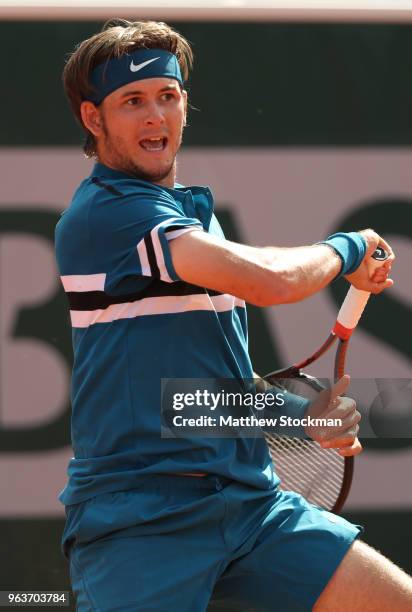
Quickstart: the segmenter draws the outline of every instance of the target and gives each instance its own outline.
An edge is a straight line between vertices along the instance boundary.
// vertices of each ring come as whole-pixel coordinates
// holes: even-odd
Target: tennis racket
[[[315,441],[306,439],[282,436],[265,432],[265,436],[276,471],[281,481],[280,488],[299,493],[311,503],[338,514],[342,509],[349,493],[353,476],[354,458],[341,456],[335,449],[324,449]],[[338,341],[334,364],[334,380],[338,380],[344,375],[346,354],[350,337],[358,323],[370,296],[369,292],[359,290],[351,286],[339,311],[336,322],[329,336],[319,349],[309,357],[289,367],[269,373],[262,379],[272,386],[280,387],[298,395],[311,399],[326,387],[318,379],[303,372],[302,369],[314,362],[327,352],[334,343]],[[375,262],[375,267],[388,258],[386,251],[379,246],[371,257]]]

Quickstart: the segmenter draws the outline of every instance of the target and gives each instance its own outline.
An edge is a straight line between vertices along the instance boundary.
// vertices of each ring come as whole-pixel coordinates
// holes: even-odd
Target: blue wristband
[[[364,258],[366,253],[367,247],[366,241],[360,233],[356,232],[345,233],[339,232],[328,237],[327,239],[316,244],[325,244],[331,247],[338,255],[342,261],[342,267],[339,276],[342,276],[353,273],[357,269]]]

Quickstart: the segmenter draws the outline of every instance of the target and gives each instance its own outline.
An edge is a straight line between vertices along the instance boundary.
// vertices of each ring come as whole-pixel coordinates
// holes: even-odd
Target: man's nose
[[[146,112],[147,110],[145,120],[146,124],[151,125],[161,124],[164,123],[164,115],[162,110],[160,106],[155,102],[151,102],[147,104]]]

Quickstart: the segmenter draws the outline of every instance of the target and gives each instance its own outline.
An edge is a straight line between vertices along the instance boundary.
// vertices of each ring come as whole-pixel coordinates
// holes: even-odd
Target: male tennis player
[[[64,70],[64,84],[74,112],[87,134],[85,152],[98,160],[91,175],[81,183],[56,229],[56,252],[62,280],[70,305],[75,359],[72,384],[72,432],[74,456],[69,465],[69,481],[61,495],[68,517],[62,544],[70,562],[72,584],[79,611],[201,612],[205,610],[276,610],[280,612],[311,610],[410,610],[412,606],[412,580],[389,561],[357,539],[360,528],[306,503],[299,495],[280,492],[264,438],[160,438],[160,378],[252,378],[253,372],[247,350],[245,301],[261,306],[298,301],[320,290],[341,274],[358,287],[377,294],[393,284],[388,275],[394,256],[389,246],[373,230],[335,235],[322,244],[287,249],[251,247],[226,241],[213,213],[213,199],[209,188],[176,185],[176,160],[186,119],[187,95],[183,86],[193,59],[187,40],[163,23],[119,21],[79,45],[69,59]],[[358,415],[353,400],[340,398],[348,383],[344,377],[331,392],[330,404],[342,411],[344,427],[330,442],[344,454],[356,454],[360,449],[357,434]],[[379,243],[391,253],[389,259],[370,277],[367,260]],[[288,407],[300,415],[313,408],[303,399]]]

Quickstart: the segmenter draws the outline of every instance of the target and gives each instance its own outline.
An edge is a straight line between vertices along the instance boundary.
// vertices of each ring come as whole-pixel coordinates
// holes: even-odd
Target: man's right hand
[[[393,285],[393,280],[389,278],[392,264],[395,260],[395,256],[393,251],[389,244],[372,229],[366,229],[359,232],[363,237],[367,244],[367,250],[364,259],[356,271],[344,277],[358,289],[377,294]],[[382,247],[389,255],[387,259],[381,263],[378,267],[372,266],[372,262],[371,257],[377,247]]]

